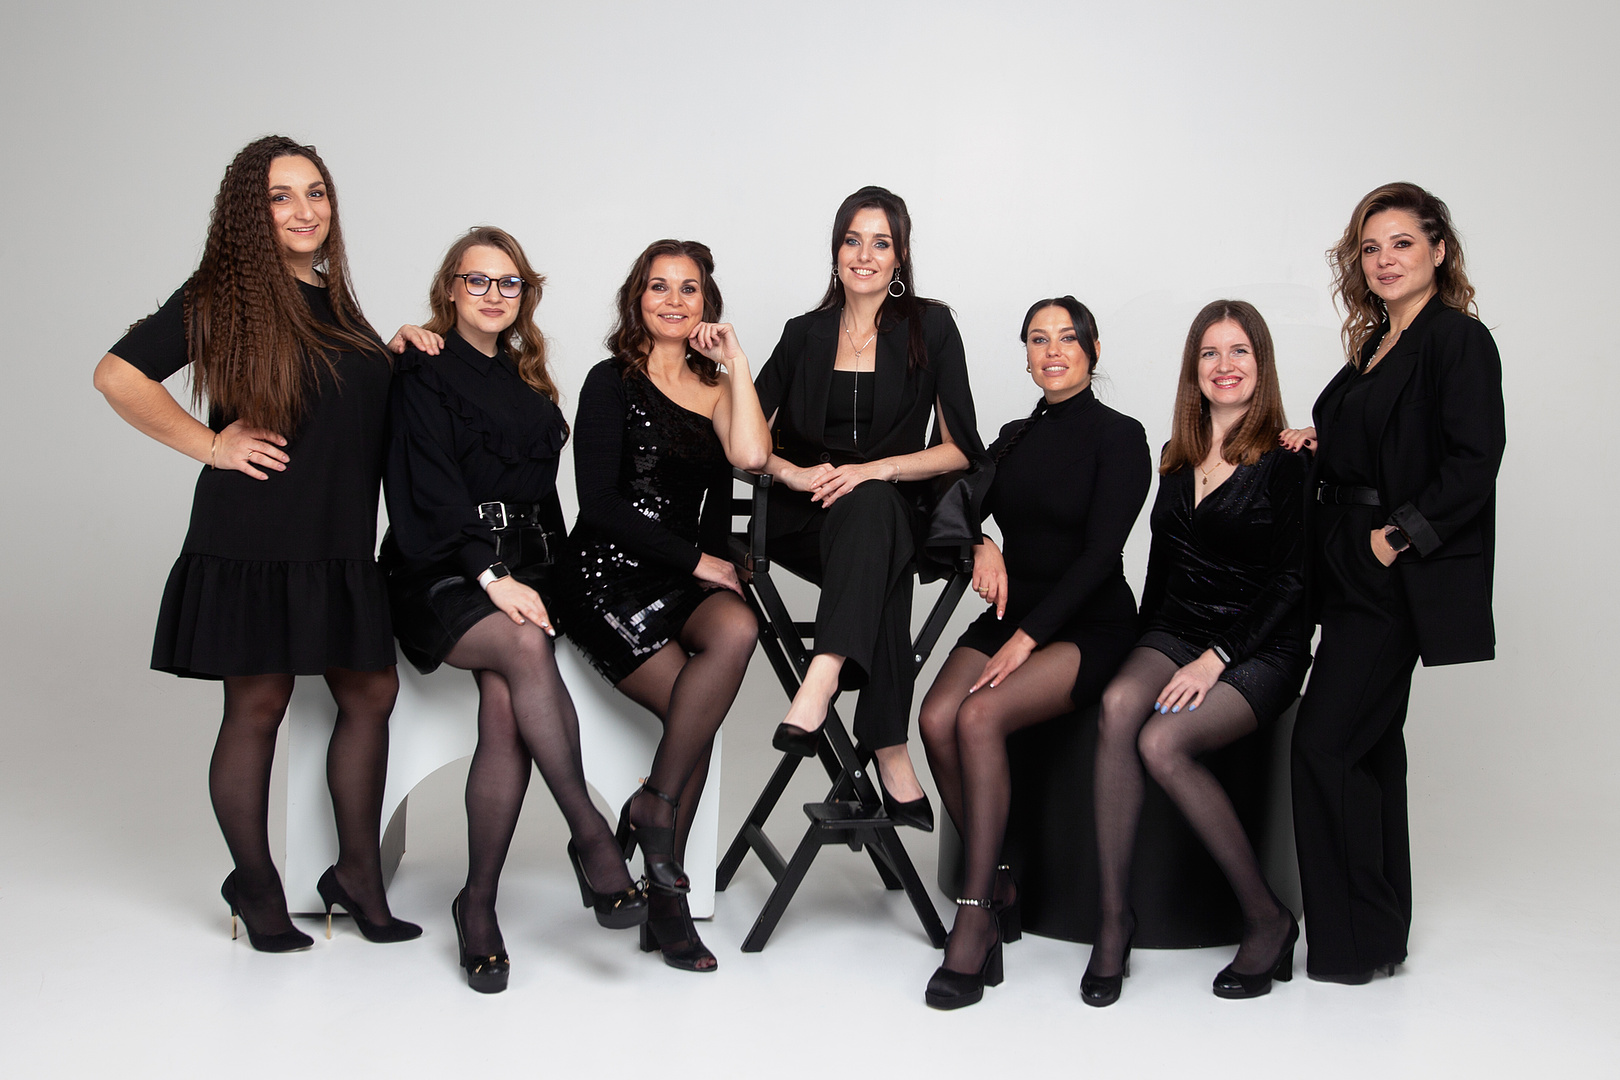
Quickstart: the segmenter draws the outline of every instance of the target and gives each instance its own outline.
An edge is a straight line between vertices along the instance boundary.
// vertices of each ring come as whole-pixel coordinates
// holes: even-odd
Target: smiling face
[[[331,208],[325,183],[318,168],[306,156],[282,156],[272,160],[267,174],[273,226],[279,244],[286,255],[307,263],[325,242],[330,228]]]
[[[703,318],[703,296],[701,270],[692,258],[679,255],[661,255],[654,259],[649,271],[648,283],[642,294],[640,309],[643,323],[655,342],[673,343],[684,342]]]
[[[492,353],[500,334],[509,329],[517,318],[523,296],[508,298],[502,296],[495,282],[501,278],[521,276],[511,257],[497,247],[476,245],[466,249],[456,273],[482,275],[491,280],[487,291],[481,296],[472,295],[467,289],[465,278],[452,278],[450,292],[456,315],[457,330],[466,341],[487,353]]]
[[[847,294],[870,295],[887,292],[901,255],[897,252],[888,216],[880,209],[868,207],[855,212],[838,251],[838,276]]]
[[[1026,352],[1032,378],[1050,404],[1060,402],[1084,390],[1091,382],[1091,361],[1082,345],[1080,336],[1070,312],[1062,307],[1054,305],[1040,309],[1031,317],[1026,334]],[[1093,353],[1099,349],[1098,343],[1091,342]]]
[[[1446,255],[1444,241],[1431,245],[1415,215],[1406,210],[1392,209],[1375,214],[1368,218],[1361,237],[1361,267],[1370,289],[1391,308],[1424,296],[1435,287],[1435,271]]]
[[[1258,369],[1254,347],[1247,334],[1237,322],[1227,319],[1212,325],[1205,331],[1199,348],[1197,373],[1200,391],[1212,407],[1246,408],[1258,387]]]

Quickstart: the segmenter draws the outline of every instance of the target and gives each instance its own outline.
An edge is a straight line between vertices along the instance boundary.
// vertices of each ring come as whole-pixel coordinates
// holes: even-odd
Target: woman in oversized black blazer
[[[1494,555],[1495,481],[1506,441],[1500,360],[1490,332],[1472,315],[1473,293],[1445,203],[1412,184],[1380,187],[1362,200],[1331,257],[1346,318],[1345,337],[1351,363],[1331,380],[1313,408],[1314,428],[1283,433],[1284,446],[1316,446],[1308,534],[1311,553],[1309,581],[1322,635],[1293,738],[1293,800],[1309,948],[1307,974],[1320,980],[1360,984],[1404,961],[1412,912],[1403,730],[1412,672],[1419,657],[1428,666],[1489,660],[1495,655],[1491,602]]]
[[[914,678],[910,647],[911,565],[914,552],[911,487],[982,458],[961,337],[945,305],[915,297],[909,255],[910,218],[903,200],[882,188],[866,187],[846,198],[834,219],[832,283],[817,310],[791,320],[756,381],[761,406],[773,429],[773,452],[766,470],[778,481],[771,494],[768,543],[773,558],[820,585],[814,658],[773,744],[786,751],[813,756],[831,697],[840,689],[861,689],[853,725],[857,739],[875,754],[886,807],[896,822],[932,829],[932,814],[905,749]]]

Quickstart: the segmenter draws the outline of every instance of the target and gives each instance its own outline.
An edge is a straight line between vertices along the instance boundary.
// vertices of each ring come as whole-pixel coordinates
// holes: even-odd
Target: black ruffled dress
[[[493,358],[484,355],[451,330],[441,354],[434,358],[410,347],[399,360],[390,401],[390,434],[384,487],[390,523],[381,552],[393,609],[394,632],[407,659],[424,674],[436,669],[462,635],[480,620],[499,611],[477,583],[478,574],[500,560],[518,580],[536,589],[552,613],[547,578],[565,527],[555,488],[559,454],[569,434],[558,405],[525,383],[504,347]]]
[[[684,408],[667,397],[642,373],[626,375],[624,365],[610,358],[592,368],[581,391],[576,423],[575,471],[580,514],[555,580],[555,596],[565,629],[607,681],[619,683],[674,637],[711,590],[691,575],[704,552],[723,557],[730,520],[730,467],[710,418]]]
[[[196,484],[189,530],[163,592],[150,666],[180,676],[211,679],[262,674],[321,674],[327,669],[378,670],[395,664],[385,583],[375,560],[377,501],[383,461],[390,364],[380,342],[374,354],[333,350],[339,383],[322,366],[297,431],[288,434],[289,466],[261,481],[238,471],[203,468]],[[162,381],[188,364],[181,290],[109,350],[153,379]],[[317,324],[336,325],[325,289],[300,282],[300,290]],[[208,426],[220,432],[231,420],[212,409]]]

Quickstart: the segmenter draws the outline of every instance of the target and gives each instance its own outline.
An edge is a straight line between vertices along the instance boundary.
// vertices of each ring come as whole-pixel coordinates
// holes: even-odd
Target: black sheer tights
[[[933,776],[947,811],[965,841],[964,897],[1010,900],[1011,896],[995,896],[999,860],[1010,804],[1012,786],[1005,742],[1011,733],[1072,710],[1070,697],[1082,657],[1072,643],[1058,642],[1036,650],[1025,663],[994,687],[985,686],[969,695],[989,658],[976,650],[958,647],[950,654],[923,702],[919,724]],[[985,909],[960,905],[943,962],[948,970],[977,973],[994,940],[992,920]]]
[[[294,687],[293,675],[228,676],[224,681],[224,713],[210,768],[209,783],[214,810],[235,864],[238,898],[245,917],[260,933],[278,933],[292,928],[281,883],[270,853],[267,822],[271,771],[279,729]],[[372,922],[391,922],[380,867],[380,815],[387,767],[388,723],[399,683],[392,667],[375,672],[329,668],[324,676],[338,708],[327,756],[327,771],[339,841],[338,879]]]
[[[665,645],[616,686],[621,692],[660,718],[664,731],[650,769],[647,785],[678,800],[678,810],[646,791],[636,796],[631,803],[631,822],[637,826],[675,826],[675,860],[683,861],[687,840],[706,780],[713,739],[738,692],[757,638],[759,624],[742,599],[728,591],[717,591],[701,602],[682,627],[676,642]]]
[[[1289,918],[1272,895],[1237,815],[1220,783],[1196,758],[1256,730],[1256,719],[1245,698],[1233,686],[1217,682],[1196,710],[1162,715],[1154,710],[1155,700],[1179,667],[1156,649],[1136,648],[1103,693],[1095,767],[1096,818],[1099,854],[1100,924],[1088,969],[1101,976],[1118,973],[1131,929],[1129,911],[1129,870],[1143,797],[1145,767],[1181,811],[1227,877],[1243,912],[1245,931],[1233,968],[1245,974],[1258,974],[1274,961],[1289,928]]]
[[[479,737],[468,777],[466,796],[469,858],[462,922],[470,952],[492,954],[504,950],[495,915],[498,882],[529,781],[530,760],[536,764],[564,817],[592,885],[603,892],[628,889],[632,882],[613,838],[611,827],[591,802],[583,773],[576,712],[556,666],[551,638],[532,623],[516,624],[504,612],[488,615],[462,636],[445,659],[450,665],[474,671],[480,688]]]

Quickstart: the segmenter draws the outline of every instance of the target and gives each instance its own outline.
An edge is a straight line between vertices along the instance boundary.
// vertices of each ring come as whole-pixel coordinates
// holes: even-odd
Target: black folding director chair
[[[846,843],[852,851],[866,850],[887,890],[905,890],[934,948],[943,948],[947,934],[868,773],[872,755],[856,747],[835,708],[829,709],[817,755],[832,785],[822,801],[803,804],[810,824],[790,859],[785,859],[763,828],[804,757],[785,752],[718,866],[716,889],[724,892],[749,851],[753,851],[775,880],[775,886],[742,947],[744,952],[761,952],[822,846]],[[813,652],[814,623],[794,621],[773,581],[766,546],[767,497],[773,478],[733,469],[735,478],[751,487],[751,499],[733,499],[734,516],[750,515],[746,532],[732,534],[732,558],[745,572],[744,595],[761,623],[760,643],[789,699],[798,691]],[[963,548],[952,561],[942,589],[913,645],[913,663],[921,671],[972,577],[972,549]]]

